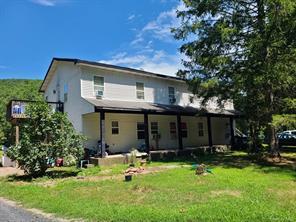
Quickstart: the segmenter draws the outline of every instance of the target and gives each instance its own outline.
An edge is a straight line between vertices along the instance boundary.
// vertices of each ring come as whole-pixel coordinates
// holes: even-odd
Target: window
[[[94,76],[94,88],[95,96],[101,98],[103,96],[104,92],[104,77]]]
[[[168,87],[168,91],[169,101],[171,104],[175,103],[176,99],[175,98],[175,88],[173,87]]]
[[[183,138],[187,138],[187,124],[185,122],[181,122],[181,133]]]
[[[151,122],[151,134],[154,135],[158,135],[158,122]]]
[[[174,122],[170,122],[170,135],[171,139],[176,139],[177,138],[176,123]]]
[[[230,125],[231,124],[227,123],[225,125],[225,139],[230,139]]]
[[[144,83],[137,82],[136,85],[136,93],[137,99],[144,99]]]
[[[112,129],[112,134],[115,135],[119,134],[119,125],[118,121],[112,121],[111,125]]]
[[[68,98],[68,84],[64,84],[64,102],[67,102]]]
[[[140,139],[145,139],[145,126],[143,122],[138,122],[137,125],[137,138]]]
[[[199,137],[203,137],[204,135],[204,127],[202,122],[199,122],[198,125],[198,135]]]

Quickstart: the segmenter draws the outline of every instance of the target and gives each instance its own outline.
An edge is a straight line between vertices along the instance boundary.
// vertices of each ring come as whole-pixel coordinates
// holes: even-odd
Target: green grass
[[[85,179],[79,179],[75,177],[71,177],[60,179],[54,179],[46,177],[30,181],[2,179],[0,181],[0,196],[19,201],[27,207],[39,208],[47,212],[70,218],[80,218],[91,221],[296,221],[296,178],[295,169],[290,165],[284,166],[268,164],[261,162],[255,162],[242,153],[226,154],[201,158],[198,162],[206,163],[213,169],[213,173],[205,176],[196,176],[191,167],[181,167],[145,175],[138,175],[130,182],[123,182],[123,175],[105,180],[99,180],[100,176],[107,175],[111,176],[120,175],[126,167],[121,165],[111,168],[95,168],[79,171],[72,168],[61,168],[60,171],[75,172],[75,175],[82,175]],[[172,162],[162,162],[152,163],[152,166],[179,164],[191,163],[191,161],[181,160],[176,160]],[[295,160],[295,155],[287,155],[291,160]]]

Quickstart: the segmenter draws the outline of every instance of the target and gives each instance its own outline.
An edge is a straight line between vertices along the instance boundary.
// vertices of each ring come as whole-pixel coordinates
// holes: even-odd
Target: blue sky
[[[174,12],[184,6],[177,0],[0,0],[0,25],[1,29],[0,40],[0,78],[26,78],[43,79],[52,57],[62,57],[77,58],[136,68],[172,75],[181,67],[180,62],[181,56],[178,52],[179,42],[173,39],[170,28],[179,24]]]

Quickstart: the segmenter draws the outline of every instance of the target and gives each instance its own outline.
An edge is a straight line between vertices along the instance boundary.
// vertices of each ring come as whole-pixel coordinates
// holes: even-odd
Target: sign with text
[[[12,101],[11,106],[11,117],[14,118],[26,118],[25,112],[26,106],[27,105],[26,102],[20,101]]]

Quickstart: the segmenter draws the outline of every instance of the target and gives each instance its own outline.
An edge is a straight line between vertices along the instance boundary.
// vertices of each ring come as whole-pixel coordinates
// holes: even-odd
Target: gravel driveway
[[[26,210],[17,205],[13,202],[3,199],[0,196],[0,221],[3,222],[47,222],[60,221],[62,220],[58,220],[50,219],[50,217],[44,216],[40,214],[34,213],[28,210]]]

